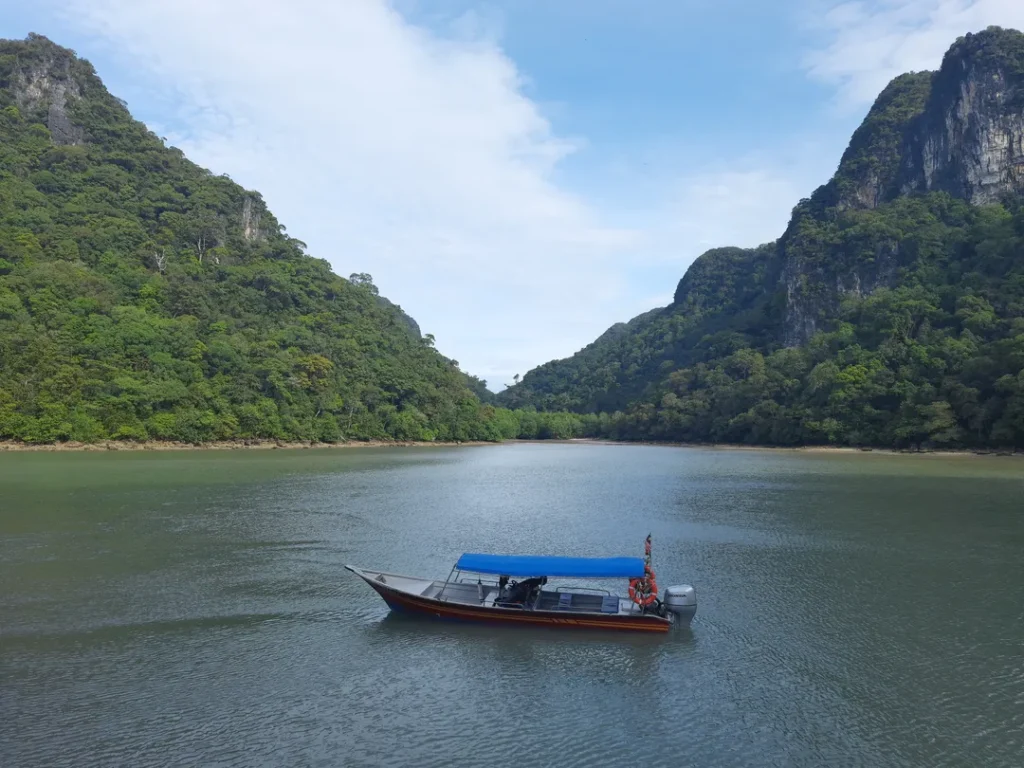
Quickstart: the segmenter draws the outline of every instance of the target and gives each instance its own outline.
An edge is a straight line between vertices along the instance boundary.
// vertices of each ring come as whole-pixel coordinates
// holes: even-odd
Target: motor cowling
[[[672,613],[678,619],[688,623],[694,616],[697,608],[697,604],[695,588],[690,585],[680,585],[667,587],[663,592],[662,603],[665,610]]]

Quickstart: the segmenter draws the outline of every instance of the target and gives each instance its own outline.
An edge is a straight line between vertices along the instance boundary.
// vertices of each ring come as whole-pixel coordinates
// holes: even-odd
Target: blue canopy
[[[524,577],[568,577],[597,578],[610,577],[623,578],[642,577],[644,573],[644,560],[638,557],[593,558],[542,556],[528,556],[463,553],[456,565],[457,569],[471,572]]]

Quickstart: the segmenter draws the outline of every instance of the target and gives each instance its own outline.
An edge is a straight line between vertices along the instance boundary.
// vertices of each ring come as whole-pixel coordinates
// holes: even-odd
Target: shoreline
[[[1024,458],[1024,453],[1010,449],[906,449],[874,447],[828,446],[815,445],[793,446],[771,446],[724,443],[687,443],[663,441],[630,441],[595,438],[574,438],[565,440],[535,441],[520,441],[524,442],[545,442],[590,445],[615,445],[690,448],[698,448],[712,450],[836,454],[866,454],[904,456],[975,457],[990,457],[995,456]]]
[[[119,451],[132,452],[155,451],[224,450],[274,450],[329,449],[428,447],[471,447],[501,444],[481,441],[447,442],[369,440],[334,443],[320,443],[265,440],[214,441],[196,444],[176,441],[139,441],[104,440],[93,443],[70,442],[37,444],[12,441],[0,441],[0,452],[84,452]]]
[[[0,452],[136,452],[230,450],[297,450],[383,448],[439,448],[472,447],[524,444],[669,447],[730,451],[780,452],[818,454],[867,454],[901,456],[968,457],[1024,457],[1024,453],[1007,449],[904,449],[872,447],[826,446],[809,445],[801,446],[768,446],[721,443],[686,443],[663,441],[633,441],[596,438],[566,438],[562,439],[514,439],[496,442],[482,441],[402,441],[374,440],[333,443],[255,440],[215,441],[197,444],[175,441],[141,441],[105,440],[94,443],[68,442],[39,444],[0,440]]]

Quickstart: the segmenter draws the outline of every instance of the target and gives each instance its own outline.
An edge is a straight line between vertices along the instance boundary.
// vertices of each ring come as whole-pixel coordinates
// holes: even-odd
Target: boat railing
[[[489,588],[499,588],[500,584],[498,578],[482,578],[480,574],[475,574],[471,572],[463,571],[454,566],[438,594],[434,598],[440,601],[448,602],[449,598],[444,593],[450,585],[475,585],[480,584]]]
[[[450,585],[481,585],[489,588],[501,588],[500,580],[495,578],[484,578],[478,573],[464,571],[454,566],[451,572],[434,599],[444,602],[449,602],[449,596],[444,594]],[[578,585],[559,585],[552,590],[557,594],[565,592],[586,593],[609,596],[614,596],[614,593],[607,589]],[[494,599],[494,607],[518,607],[525,608],[528,606],[523,602],[514,603],[499,599]],[[533,607],[539,606],[543,590],[538,590]]]
[[[471,576],[463,577],[461,574],[450,583],[466,584],[470,584],[474,585],[480,583],[486,586],[497,586],[499,582],[497,579],[492,579],[474,578]]]

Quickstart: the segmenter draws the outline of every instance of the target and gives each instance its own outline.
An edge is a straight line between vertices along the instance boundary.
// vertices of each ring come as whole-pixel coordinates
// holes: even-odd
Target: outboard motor
[[[662,604],[664,610],[673,614],[676,622],[682,625],[689,625],[695,614],[697,607],[695,588],[690,585],[670,586],[665,589]]]
[[[688,626],[695,615],[697,607],[695,588],[690,585],[669,586],[665,591],[661,600],[654,599],[650,604],[654,612],[664,618],[668,618],[670,613],[675,624]],[[652,536],[649,534],[645,541],[644,578],[651,587],[653,592],[657,592],[651,562]],[[634,578],[630,583],[630,597],[634,598],[634,584],[642,580]]]

